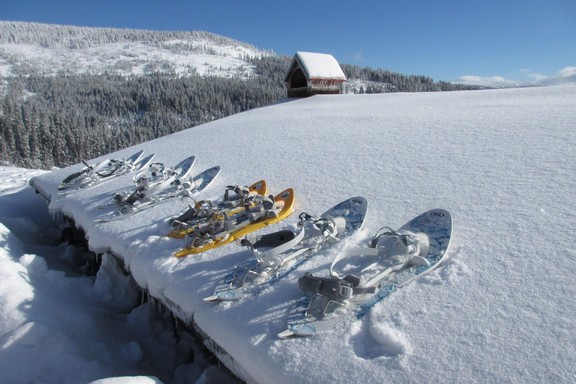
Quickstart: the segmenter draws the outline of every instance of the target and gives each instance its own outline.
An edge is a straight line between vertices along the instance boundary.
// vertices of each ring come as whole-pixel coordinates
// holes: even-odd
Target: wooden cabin
[[[318,94],[340,94],[344,93],[344,87],[347,79],[338,62],[332,55],[326,54],[303,52],[297,52],[292,60],[285,82],[288,97],[306,97]]]

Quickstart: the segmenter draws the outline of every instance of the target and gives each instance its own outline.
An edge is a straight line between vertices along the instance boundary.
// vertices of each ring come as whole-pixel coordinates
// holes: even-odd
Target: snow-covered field
[[[299,270],[255,296],[235,302],[216,304],[203,302],[225,272],[251,254],[236,243],[196,256],[176,260],[171,254],[184,244],[164,236],[168,230],[166,220],[185,209],[178,200],[121,221],[96,225],[92,219],[102,212],[95,207],[108,199],[115,190],[131,185],[130,177],[63,197],[56,194],[57,183],[81,165],[40,175],[34,183],[53,198],[49,209],[70,215],[86,230],[92,250],[112,252],[123,257],[136,282],[169,306],[184,320],[193,321],[229,355],[225,362],[248,382],[266,383],[373,382],[540,382],[573,383],[576,379],[576,289],[574,282],[576,252],[571,245],[576,184],[576,85],[469,92],[326,96],[292,101],[239,114],[114,153],[112,157],[128,156],[138,149],[157,153],[157,159],[171,165],[191,154],[197,155],[197,172],[219,163],[224,169],[213,187],[201,196],[207,198],[219,197],[226,184],[249,184],[264,177],[273,193],[292,186],[296,192],[297,210],[318,214],[345,198],[358,195],[368,198],[369,212],[364,230],[357,236],[314,257]],[[46,228],[41,200],[27,188],[2,195],[3,221],[5,205],[30,225],[8,224],[3,229],[3,259],[10,267],[1,267],[2,317],[2,367],[30,367],[12,354],[25,353],[41,361],[55,350],[65,356],[52,366],[41,364],[30,372],[29,380],[52,375],[62,381],[78,382],[78,372],[65,370],[73,361],[88,365],[86,379],[125,375],[114,370],[124,366],[131,376],[143,373],[130,367],[170,352],[175,342],[158,342],[149,350],[143,342],[132,343],[122,328],[151,333],[151,339],[167,337],[153,327],[143,328],[134,310],[116,325],[76,337],[103,341],[100,349],[67,348],[68,329],[74,329],[102,305],[98,282],[67,290],[52,253],[41,249],[26,250],[13,235],[27,239],[33,234],[16,232],[31,227]],[[332,329],[309,338],[279,340],[275,335],[284,330],[287,311],[300,294],[296,281],[305,271],[323,273],[341,248],[365,243],[382,225],[397,228],[416,215],[431,208],[447,208],[454,217],[454,237],[448,260],[436,271],[401,289],[375,307],[362,321],[345,318]],[[54,307],[54,296],[42,287],[49,280],[68,301],[77,300],[83,305],[60,322],[41,319]],[[296,214],[266,232],[295,225]],[[110,345],[110,332],[125,337]],[[56,337],[58,348],[45,348]],[[109,360],[99,358],[110,348]],[[13,281],[25,288],[10,288]]]

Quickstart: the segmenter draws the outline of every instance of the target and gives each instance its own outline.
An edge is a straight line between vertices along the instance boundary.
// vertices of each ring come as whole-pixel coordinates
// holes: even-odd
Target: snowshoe
[[[377,232],[371,241],[369,247],[349,249],[339,254],[332,263],[329,270],[329,276],[323,277],[306,274],[299,279],[299,286],[305,293],[288,313],[287,330],[277,335],[281,338],[296,336],[310,336],[321,330],[329,329],[334,320],[347,313],[353,313],[356,318],[361,318],[377,303],[399,288],[418,277],[430,272],[440,265],[445,258],[450,244],[452,229],[452,218],[448,211],[441,209],[434,209],[415,218],[396,231],[386,227]],[[336,272],[336,266],[342,259],[346,259],[346,271]]]

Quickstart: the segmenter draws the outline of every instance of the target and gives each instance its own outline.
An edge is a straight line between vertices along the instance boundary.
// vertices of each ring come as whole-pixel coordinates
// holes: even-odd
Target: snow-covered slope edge
[[[190,382],[219,383],[237,383],[211,360],[190,335],[166,316],[167,312],[160,312],[154,302],[140,300],[140,291],[114,258],[105,258],[96,276],[81,275],[86,266],[81,262],[87,255],[77,246],[59,243],[59,225],[49,214],[45,202],[36,197],[33,189],[26,187],[30,178],[48,171],[8,167],[0,167],[0,363],[3,383],[92,383],[107,384],[116,383],[186,383]]]
[[[381,225],[397,228],[420,212],[437,207],[450,210],[454,218],[454,248],[444,267],[410,285],[375,307],[364,320],[338,323],[333,330],[308,339],[278,340],[275,335],[283,329],[288,308],[300,294],[295,280],[305,271],[301,270],[257,296],[232,303],[216,305],[203,302],[221,276],[250,253],[234,244],[180,261],[171,256],[183,243],[162,236],[167,232],[166,219],[181,212],[185,207],[175,201],[120,222],[97,225],[91,221],[99,212],[95,206],[108,199],[115,190],[130,185],[130,178],[59,198],[54,192],[61,179],[81,166],[70,167],[36,178],[34,182],[52,195],[51,210],[65,212],[85,229],[93,250],[109,249],[124,258],[136,281],[155,297],[168,299],[232,357],[245,381],[258,383],[499,381],[504,382],[572,382],[576,339],[573,332],[575,252],[569,245],[573,220],[572,195],[576,189],[575,134],[572,126],[576,118],[576,86],[557,87],[468,92],[314,97],[242,113],[118,152],[112,156],[128,156],[138,147],[157,154],[157,160],[172,164],[191,154],[198,156],[197,172],[219,163],[224,169],[216,185],[202,197],[217,197],[227,184],[246,184],[265,178],[273,193],[294,186],[298,211],[319,213],[349,196],[363,195],[371,204],[364,234],[311,260],[304,270],[321,274],[341,247],[364,243]],[[268,230],[280,229],[295,223],[296,215]]]

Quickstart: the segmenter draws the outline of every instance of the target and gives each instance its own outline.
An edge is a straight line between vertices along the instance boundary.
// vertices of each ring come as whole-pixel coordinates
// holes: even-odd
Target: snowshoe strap
[[[176,190],[181,191],[182,195],[190,196],[191,194],[196,188],[194,181],[189,178],[185,177],[175,177],[171,183],[170,182],[170,186],[175,188]]]
[[[252,205],[253,203],[256,207],[260,207],[265,210],[271,210],[275,208],[275,205],[274,196],[252,195],[253,196],[248,196],[245,200],[244,204],[248,205]]]
[[[316,249],[328,236],[333,234],[333,231],[322,231],[324,227],[334,227],[328,218],[315,219],[310,215],[306,213],[301,213],[298,225],[301,229],[295,236],[292,231],[286,230],[262,236],[256,239],[245,238],[241,241],[241,245],[250,247],[257,256],[260,262],[266,264],[273,265],[277,264],[281,265],[286,261],[294,258],[310,250]],[[322,232],[322,237],[316,245],[312,246],[304,247],[296,251],[290,253],[283,258],[279,258],[278,255],[289,251],[297,246],[307,235],[306,227],[303,224],[307,222],[311,222],[315,229]],[[256,248],[266,246],[273,246],[273,248],[260,252]],[[284,240],[284,236],[290,236],[289,240]],[[267,237],[271,240],[268,241]]]
[[[262,235],[248,235],[243,239],[241,241],[241,245],[249,247],[254,250],[255,249],[264,247],[269,248],[277,247],[293,239],[297,235],[291,230],[282,230],[273,233]]]
[[[135,202],[139,200],[144,200],[146,197],[150,200],[155,201],[159,200],[158,193],[160,193],[175,182],[175,176],[171,176],[165,180],[150,186],[150,184],[147,176],[141,175],[135,180],[136,184],[135,191],[130,194],[127,198],[123,200],[123,203],[131,205]],[[115,197],[115,202],[117,203],[120,201]]]
[[[412,233],[407,231],[400,232],[391,230],[388,228],[382,228],[387,229],[385,232],[379,233],[383,230],[381,229],[371,241],[371,247],[378,248],[386,247],[389,248],[394,248],[392,252],[407,254],[419,254],[418,238]]]
[[[152,177],[157,177],[165,174],[165,167],[163,163],[159,162],[154,162],[149,165],[149,171]]]
[[[182,221],[175,219],[171,219],[170,223],[170,227],[172,231],[183,231],[190,227],[188,223],[186,221]]]
[[[396,232],[389,227],[381,227],[376,233],[371,240],[370,245],[368,245],[372,248],[376,248],[379,239],[383,236],[387,234],[392,234]]]
[[[291,240],[274,248],[261,252],[255,251],[258,255],[259,262],[271,266],[280,266],[290,260],[294,259],[307,252],[318,248],[326,241],[337,241],[337,233],[336,224],[333,218],[327,217],[315,218],[306,213],[301,213],[298,225],[301,229],[296,236]],[[296,250],[293,249],[304,240],[306,238],[306,245]],[[312,241],[308,242],[309,237]],[[283,258],[279,256],[283,254]]]
[[[299,215],[298,227],[302,227],[302,231],[307,230],[313,232],[307,234],[311,236],[321,237],[318,240],[318,245],[326,241],[336,242],[338,240],[339,226],[335,218],[329,215],[320,217],[314,217],[304,212]]]
[[[376,287],[358,287],[360,280],[359,278],[353,275],[348,275],[343,278],[329,277],[320,277],[314,276],[310,273],[307,273],[298,279],[299,286],[303,291],[315,294],[319,294],[333,300],[341,302],[348,300],[355,294],[372,293],[376,291]]]
[[[288,241],[283,244],[260,253],[259,258],[263,260],[274,257],[283,253],[293,248],[302,241],[305,235],[305,231],[301,230],[292,240]]]
[[[406,230],[395,231],[388,227],[382,227],[371,240],[370,247],[375,248],[380,248],[387,247],[389,252],[391,251],[398,254],[415,255],[419,255],[423,251],[422,253],[426,254],[428,250],[427,242],[428,244],[427,236],[422,233],[416,233],[416,234]],[[396,243],[392,246],[392,242]],[[421,245],[423,249],[421,251]],[[396,248],[393,250],[390,248]]]
[[[272,274],[278,269],[291,260],[298,258],[301,255],[309,251],[309,248],[304,247],[292,252],[288,252],[281,256],[279,255],[265,255],[265,257],[257,259],[259,269],[260,268],[268,269],[267,274]]]
[[[124,200],[122,201],[121,205],[134,205],[135,202],[144,198],[145,194],[145,190],[143,190],[137,189]]]
[[[136,186],[136,188],[147,189],[149,185],[149,181],[147,177],[144,175],[142,175],[135,180]]]
[[[149,187],[149,193],[151,194],[155,194],[162,191],[171,185],[176,179],[176,175],[172,174],[164,180]]]
[[[249,187],[245,186],[235,185],[227,185],[225,191],[224,198],[224,202],[230,202],[234,201],[239,203],[238,204],[242,203],[246,197],[248,197],[250,193]]]
[[[197,201],[189,196],[185,196],[193,200],[193,204],[188,204],[188,209],[182,214],[176,218],[170,220],[170,224],[176,224],[177,228],[188,228],[188,222],[195,220],[201,217],[207,217],[214,212],[211,200],[205,200]],[[177,229],[176,228],[172,227],[173,229]]]
[[[325,216],[327,217],[322,217],[314,221],[314,226],[319,230],[320,230],[325,238],[336,238],[338,235],[338,228],[337,224],[335,220],[332,216]]]
[[[341,252],[336,256],[331,264],[330,269],[330,276],[337,278],[342,278],[338,274],[334,269],[335,265],[341,260],[348,257],[361,256],[378,256],[378,250],[373,248],[359,247],[355,247],[357,248],[352,248],[345,250]]]
[[[193,233],[195,234],[191,234],[187,235],[186,242],[186,248],[191,248],[189,249],[198,248],[211,243],[215,241],[216,239],[215,237],[209,234],[199,234]]]
[[[388,264],[385,269],[370,279],[366,284],[371,286],[380,284],[381,280],[390,274],[412,266],[429,266],[430,262],[426,257],[429,248],[428,237],[423,233],[414,233],[407,231],[400,231],[393,234],[379,242],[378,250],[381,255]]]
[[[363,269],[363,271],[369,270],[376,265],[383,269],[378,273],[370,278],[365,284],[366,287],[377,287],[384,278],[390,274],[411,266],[417,265],[428,266],[429,263],[425,256],[428,252],[428,239],[426,235],[422,233],[415,234],[406,230],[398,231],[394,231],[387,227],[383,227],[376,234],[371,241],[369,248],[352,248],[340,253],[333,261],[330,267],[330,275],[334,278],[341,278],[334,270],[335,265],[341,260],[346,257],[359,256],[378,256],[372,264]]]
[[[101,169],[95,171],[96,175],[100,176],[101,177],[106,177],[110,176],[121,168],[123,167],[124,163],[120,160],[110,159],[106,165]]]

